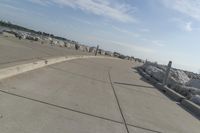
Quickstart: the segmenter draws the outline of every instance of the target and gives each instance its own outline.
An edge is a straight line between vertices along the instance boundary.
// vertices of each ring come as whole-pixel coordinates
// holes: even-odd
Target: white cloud
[[[151,46],[162,47],[166,46],[166,44],[161,40],[153,40],[145,38],[141,38],[141,40],[145,42],[145,44],[150,44]]]
[[[150,32],[150,30],[145,28],[139,30],[142,32]]]
[[[159,40],[153,40],[152,42],[155,46],[162,47],[166,45]]]
[[[12,10],[24,12],[26,12],[26,10],[25,10],[21,8],[20,8],[10,5],[2,3],[0,3],[0,6],[11,9]]]
[[[184,31],[191,32],[194,30],[198,30],[200,28],[194,27],[192,25],[192,21],[186,21],[179,18],[173,18],[169,20],[171,21],[169,22],[175,22],[177,24],[178,28],[179,28]]]
[[[33,3],[38,4],[44,6],[51,5],[51,1],[49,0],[27,0]]]
[[[95,24],[89,21],[77,18],[73,17],[72,18],[72,19],[81,23],[84,23],[88,25],[93,25]]]
[[[177,11],[193,18],[200,21],[200,0],[162,0],[166,7],[167,6],[169,8],[171,8]]]
[[[193,30],[191,24],[192,26],[192,22],[187,22],[185,25],[184,29],[187,31],[191,32]]]
[[[132,44],[124,43],[125,42],[114,41],[110,41],[111,43],[116,44],[122,47],[126,47],[125,48],[140,52],[149,53],[154,53],[155,51],[153,49],[145,47]]]
[[[6,10],[3,10],[7,12],[7,13],[16,14],[20,13],[27,14],[28,13],[33,14],[39,16],[43,16],[43,14],[38,12],[32,11],[27,11],[27,9],[16,7],[16,6],[3,3],[0,3],[0,7],[2,8],[6,8]],[[6,11],[7,10],[9,11]]]
[[[133,18],[133,13],[135,12],[135,8],[131,7],[131,6],[124,3],[119,3],[117,2],[111,3],[110,0],[29,0],[29,1],[42,5],[48,5],[51,3],[58,4],[63,7],[66,6],[76,9],[79,9],[85,12],[87,12],[100,16],[106,17],[117,21],[124,22],[135,22],[136,20],[134,16]]]
[[[113,29],[117,31],[123,33],[131,35],[129,36],[140,37],[140,34],[131,32],[127,30],[114,26],[112,26]]]

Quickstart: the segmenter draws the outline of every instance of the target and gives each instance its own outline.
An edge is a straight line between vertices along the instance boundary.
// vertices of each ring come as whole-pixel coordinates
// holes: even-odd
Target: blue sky
[[[197,58],[200,57],[200,8],[200,0],[0,0],[0,19],[7,20],[20,25],[51,33],[78,41],[84,44],[93,45],[99,44],[101,48],[114,51],[118,51],[125,54],[166,64],[170,60],[172,60],[174,66],[180,68],[197,72],[200,70],[200,63]]]

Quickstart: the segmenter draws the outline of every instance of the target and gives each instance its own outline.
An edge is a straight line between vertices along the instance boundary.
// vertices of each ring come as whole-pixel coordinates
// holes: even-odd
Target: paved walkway
[[[170,100],[164,95],[144,80],[133,67],[138,65],[127,61],[116,59],[79,59],[53,65],[32,71],[7,79],[0,81],[0,131],[3,133],[84,133],[154,133],[158,132],[165,133],[199,133],[200,122],[174,102]]]

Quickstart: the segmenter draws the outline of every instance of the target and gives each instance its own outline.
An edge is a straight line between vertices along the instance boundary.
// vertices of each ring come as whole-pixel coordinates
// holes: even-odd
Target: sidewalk
[[[159,132],[166,133],[199,133],[200,122],[174,102],[169,99],[155,88],[146,82],[132,67],[139,64],[133,64],[129,61],[117,59],[99,59],[93,58],[91,59],[78,59],[52,65],[5,79],[0,81],[0,131],[4,133],[47,133],[51,132],[62,133],[68,132],[73,133],[153,133]]]

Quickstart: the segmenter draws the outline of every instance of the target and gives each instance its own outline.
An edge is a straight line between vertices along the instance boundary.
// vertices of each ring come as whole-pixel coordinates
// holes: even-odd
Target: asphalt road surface
[[[81,59],[73,60],[53,65],[25,73],[0,81],[0,132],[5,133],[200,133],[200,121],[194,117],[180,106],[176,102],[172,101],[159,91],[144,80],[133,67],[137,66],[139,64],[124,60],[114,59]]]

